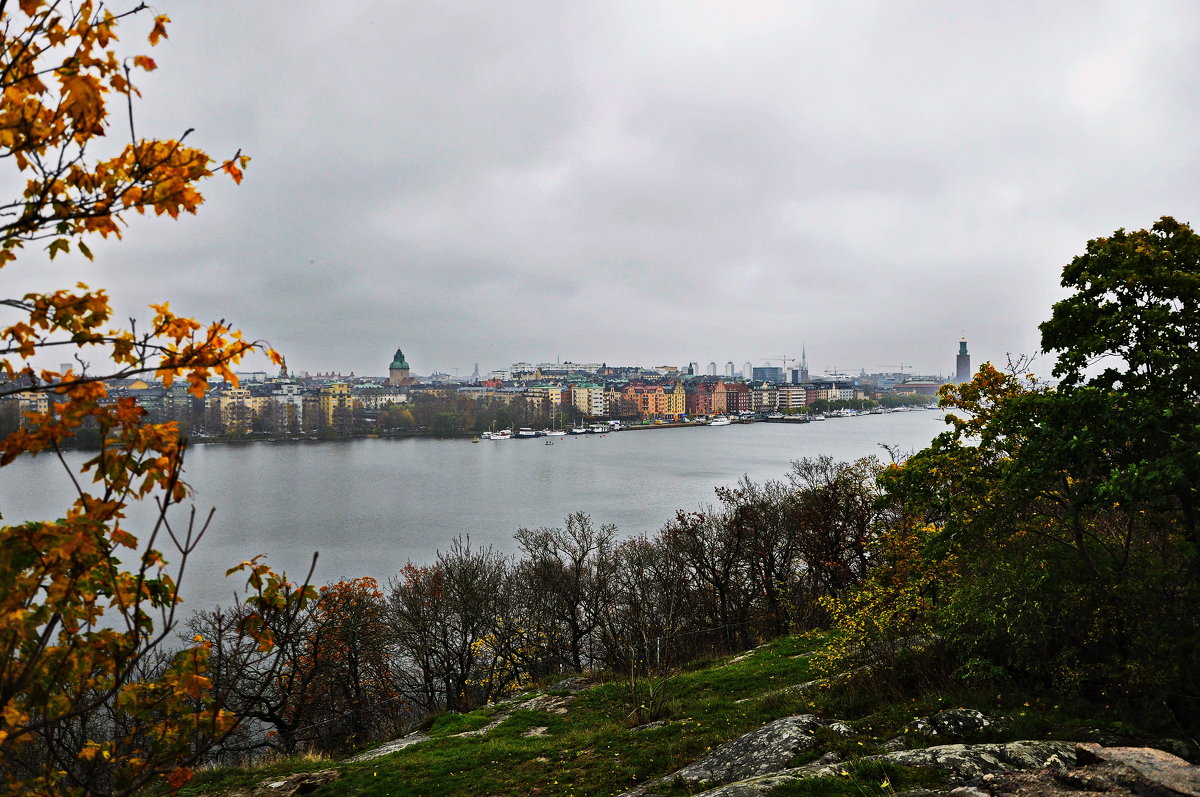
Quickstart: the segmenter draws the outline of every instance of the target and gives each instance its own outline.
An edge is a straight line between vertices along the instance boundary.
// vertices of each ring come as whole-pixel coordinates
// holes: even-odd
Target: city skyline
[[[965,337],[955,342],[955,362],[953,367],[932,371],[919,371],[912,364],[898,363],[869,367],[815,369],[808,367],[806,354],[793,358],[770,357],[753,360],[709,360],[706,365],[701,360],[690,360],[684,363],[669,363],[654,361],[640,362],[592,361],[559,357],[554,360],[534,359],[519,359],[495,368],[481,368],[479,363],[474,363],[469,374],[455,373],[459,370],[434,367],[413,371],[420,376],[445,375],[459,380],[486,379],[490,375],[508,371],[530,371],[548,366],[585,366],[582,370],[595,370],[601,366],[614,368],[677,369],[681,374],[694,367],[693,375],[735,376],[748,379],[747,370],[775,369],[805,371],[814,379],[853,377],[863,373],[874,375],[885,374],[903,374],[909,377],[924,376],[948,377],[952,375],[961,382],[963,357],[967,356],[968,369],[972,360],[966,349],[968,342]],[[313,376],[332,374],[370,378],[381,378],[387,375],[388,369],[361,372],[333,367],[326,368],[288,367],[291,374]],[[246,369],[238,369],[240,373],[251,373]]]
[[[140,79],[143,96],[134,106],[138,135],[178,136],[222,159],[240,150],[252,158],[241,187],[219,177],[201,187],[208,199],[194,219],[133,218],[121,241],[91,242],[95,264],[64,255],[51,263],[32,245],[5,271],[14,294],[82,282],[108,289],[119,316],[148,317],[147,305],[168,299],[176,311],[205,320],[222,318],[309,368],[378,373],[377,341],[403,341],[417,372],[496,367],[530,356],[623,363],[752,362],[807,347],[813,372],[910,364],[916,373],[954,373],[953,341],[966,329],[976,362],[1038,352],[1038,326],[1058,298],[1060,269],[1093,238],[1152,225],[1162,214],[1200,224],[1194,132],[1200,117],[1195,65],[1200,34],[1200,6],[1170,1],[1096,7],[1086,3],[947,7],[933,2],[873,5],[668,3],[388,5],[164,0],[155,10],[170,16],[169,40],[151,51],[159,70]],[[134,19],[121,39],[130,54],[149,51]]]

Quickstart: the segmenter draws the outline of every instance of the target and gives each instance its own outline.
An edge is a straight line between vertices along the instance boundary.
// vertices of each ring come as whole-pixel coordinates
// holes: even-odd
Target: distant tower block
[[[412,384],[412,380],[409,374],[409,366],[404,357],[402,350],[398,348],[395,353],[394,359],[389,367],[389,375],[388,384],[394,386],[402,386]]]
[[[959,346],[959,350],[956,360],[956,382],[960,383],[970,381],[972,377],[971,362],[967,347],[967,342],[964,336],[960,341]]]

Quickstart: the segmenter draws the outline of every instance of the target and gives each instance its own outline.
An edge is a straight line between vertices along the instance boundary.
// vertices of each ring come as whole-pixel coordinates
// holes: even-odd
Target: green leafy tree
[[[1057,354],[1057,386],[1044,385],[1015,366],[1005,373],[985,363],[971,382],[943,387],[942,402],[951,428],[925,449],[883,475],[888,497],[904,510],[904,521],[925,529],[923,545],[905,554],[952,565],[956,578],[929,581],[904,621],[936,630],[958,657],[963,672],[999,673],[1050,689],[1127,707],[1167,709],[1172,721],[1194,729],[1200,716],[1200,685],[1193,665],[1200,653],[1200,620],[1193,608],[1200,597],[1195,513],[1200,485],[1200,415],[1196,392],[1200,375],[1200,239],[1187,226],[1165,217],[1151,229],[1096,239],[1064,269],[1063,285],[1072,290],[1041,327],[1045,352]],[[838,615],[848,629],[872,627],[852,610]],[[911,572],[940,572],[923,565],[906,568]]]
[[[1069,398],[1076,417],[1063,417],[1073,428],[1086,430],[1087,436],[1078,443],[1108,471],[1096,487],[1096,499],[1111,502],[1151,501],[1159,508],[1176,510],[1182,520],[1194,568],[1200,554],[1197,525],[1200,485],[1200,349],[1200,237],[1187,225],[1165,216],[1147,230],[1117,231],[1111,236],[1088,241],[1087,249],[1064,269],[1062,285],[1075,293],[1054,305],[1052,317],[1041,325],[1043,348],[1059,357],[1053,374],[1063,380],[1058,393]]]

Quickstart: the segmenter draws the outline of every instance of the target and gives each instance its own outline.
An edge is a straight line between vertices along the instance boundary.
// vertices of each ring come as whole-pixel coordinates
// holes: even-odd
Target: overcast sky
[[[197,218],[137,220],[119,244],[96,247],[97,264],[18,262],[22,283],[49,289],[76,278],[107,287],[126,315],[161,299],[202,320],[225,318],[284,352],[292,370],[382,375],[399,345],[416,373],[488,371],[521,360],[685,365],[689,360],[763,364],[769,356],[807,353],[813,370],[952,372],[959,337],[966,334],[975,362],[1038,350],[1037,326],[1060,295],[1059,271],[1092,237],[1152,224],[1162,214],[1200,224],[1200,4],[1193,2],[647,2],[475,2],[158,0],[154,11],[171,15],[170,39],[152,51],[160,70],[143,80],[137,133],[169,137],[195,127],[191,142],[222,158],[240,149],[253,157],[242,186],[213,181]],[[145,52],[144,20],[122,36],[129,54]]]

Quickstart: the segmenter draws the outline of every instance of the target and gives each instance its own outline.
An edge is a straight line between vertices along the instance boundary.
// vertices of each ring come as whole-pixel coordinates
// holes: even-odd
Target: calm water
[[[321,552],[315,582],[369,575],[384,581],[408,561],[427,563],[459,533],[509,553],[516,549],[512,536],[518,528],[560,525],[568,513],[580,511],[629,535],[656,531],[679,510],[714,503],[713,486],[732,484],[744,474],[757,481],[783,477],[793,459],[827,454],[841,460],[876,454],[886,459],[881,442],[906,452],[919,449],[945,428],[940,412],[916,411],[803,424],[756,424],[557,437],[549,447],[541,439],[479,442],[415,439],[197,446],[189,452],[186,473],[200,515],[217,508],[206,538],[189,562],[183,590],[190,606],[230,601],[235,584],[219,579],[227,567],[258,553],[268,553],[271,564],[301,577],[314,550]],[[61,515],[70,494],[61,466],[47,456],[21,459],[0,471],[0,509],[6,523]],[[133,514],[127,527],[138,534],[145,528],[144,515]]]

